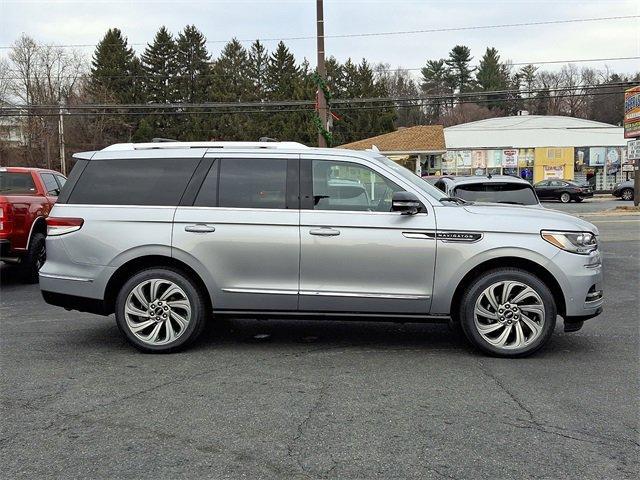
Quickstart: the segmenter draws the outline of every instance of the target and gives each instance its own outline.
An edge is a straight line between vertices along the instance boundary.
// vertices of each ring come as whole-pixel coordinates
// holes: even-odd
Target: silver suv
[[[555,211],[505,205],[479,205],[450,197],[379,153],[309,148],[295,143],[205,143],[122,144],[78,155],[72,173],[48,219],[47,258],[39,277],[44,300],[63,307],[114,316],[121,331],[134,346],[148,352],[171,352],[195,341],[208,319],[230,316],[449,322],[460,326],[471,343],[488,353],[508,357],[524,356],[538,350],[551,338],[558,314],[564,318],[565,331],[574,331],[602,311],[602,269],[595,225]]]

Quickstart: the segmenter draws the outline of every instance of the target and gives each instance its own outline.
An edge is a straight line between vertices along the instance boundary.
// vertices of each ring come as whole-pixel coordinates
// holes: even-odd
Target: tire
[[[149,353],[170,353],[184,348],[196,340],[202,332],[209,313],[208,303],[205,294],[192,279],[179,270],[170,268],[150,268],[137,273],[122,286],[116,297],[115,314],[118,327],[127,340],[139,350]]]
[[[583,201],[585,199],[581,197],[577,197],[573,200],[575,200],[575,202],[579,203]]]
[[[571,200],[571,196],[569,193],[565,192],[564,192],[560,195],[559,199],[561,203],[569,203]]]
[[[26,283],[37,283],[39,277],[38,272],[46,260],[46,250],[45,235],[42,233],[34,233],[31,238],[26,256],[23,259],[20,265],[22,272],[22,277]]]
[[[528,356],[540,349],[548,342],[555,328],[557,309],[552,295],[549,289],[539,278],[524,270],[513,268],[499,268],[488,272],[477,278],[467,287],[460,304],[460,319],[462,328],[468,340],[475,346],[484,352],[494,356],[511,358]],[[505,284],[507,284],[507,303],[502,300]],[[491,292],[498,308],[494,308],[490,302]],[[521,316],[525,312],[526,320]]]
[[[634,199],[634,192],[633,190],[629,188],[626,188],[622,190],[621,195],[621,199],[623,200],[630,201]]]

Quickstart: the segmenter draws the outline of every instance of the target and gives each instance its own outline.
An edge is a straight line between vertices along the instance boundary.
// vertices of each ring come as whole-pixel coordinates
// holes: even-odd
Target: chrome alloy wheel
[[[129,294],[125,303],[125,317],[126,323],[131,332],[141,341],[150,345],[163,345],[173,342],[185,332],[191,318],[191,304],[185,292],[177,285],[171,281],[164,279],[149,279],[138,284]]]
[[[500,281],[486,288],[477,299],[474,310],[474,322],[477,330],[485,341],[496,347],[504,349],[517,349],[527,346],[537,339],[542,333],[545,320],[545,309],[541,296],[530,287],[520,282],[514,281]]]

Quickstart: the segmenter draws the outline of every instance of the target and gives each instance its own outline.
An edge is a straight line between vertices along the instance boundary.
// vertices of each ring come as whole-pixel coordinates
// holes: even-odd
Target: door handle
[[[316,228],[310,229],[309,233],[312,235],[319,236],[335,236],[340,235],[340,231],[336,229],[328,227],[322,227],[320,228]]]
[[[185,226],[185,231],[189,232],[198,233],[208,233],[215,232],[215,227],[210,225],[202,224],[196,224],[194,225],[189,225]]]

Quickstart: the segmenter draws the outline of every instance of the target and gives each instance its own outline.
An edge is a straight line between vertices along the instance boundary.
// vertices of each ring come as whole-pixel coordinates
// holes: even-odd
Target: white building
[[[472,174],[488,170],[494,173],[516,174],[535,182],[547,178],[588,179],[595,184],[597,190],[608,190],[615,182],[625,178],[631,172],[626,160],[626,144],[623,128],[604,123],[570,117],[553,116],[521,115],[519,116],[493,118],[444,128],[447,153],[442,165],[442,173]]]

